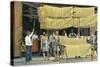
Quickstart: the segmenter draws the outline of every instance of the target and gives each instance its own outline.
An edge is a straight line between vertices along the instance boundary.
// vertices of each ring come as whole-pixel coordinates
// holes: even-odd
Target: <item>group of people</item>
[[[46,56],[48,60],[50,56],[54,56],[56,61],[58,58],[57,57],[59,53],[60,48],[59,47],[59,33],[60,32],[56,31],[54,32],[48,37],[46,33],[47,32],[43,32],[43,35],[41,35],[41,49],[43,53],[44,61],[46,58]]]
[[[72,29],[69,34],[70,35],[68,35],[64,29],[63,34],[65,37],[69,36],[68,37],[73,38],[77,37],[76,32],[75,34],[73,29]]]
[[[38,35],[34,32],[34,28],[32,31],[33,32],[27,31],[26,34],[25,40],[26,50],[25,55],[26,61],[31,61],[32,59],[32,41],[37,39],[40,40],[40,48],[42,52],[44,58],[45,60],[47,56],[48,60],[50,56],[56,57],[55,58],[55,60],[57,60],[60,52],[61,50],[60,51],[59,37],[59,31],[55,31],[50,34],[50,36],[48,36],[46,32],[43,32],[42,35],[41,34],[39,38]],[[76,35],[73,31],[72,29],[71,32],[69,35],[69,37],[75,37]],[[64,30],[63,34],[65,34],[63,35],[67,37],[67,34],[65,30]]]
[[[37,39],[40,40],[40,47],[44,60],[48,59],[49,61],[49,57],[54,57],[56,61],[57,60],[59,59],[59,54],[64,52],[59,48],[62,48],[60,44],[59,43],[59,31],[56,31],[52,32],[48,37],[48,34],[47,33],[43,31],[42,36],[41,34],[39,38],[38,35],[34,32],[34,28],[32,31],[33,32],[27,31],[25,39],[26,50],[25,53],[26,62],[29,61],[33,60],[32,59],[32,41]],[[97,37],[95,35],[91,35],[90,39],[86,41],[90,41],[88,42],[91,43],[93,45],[95,46],[93,47],[98,47],[94,45],[98,43],[96,41]],[[72,37],[70,38],[75,37],[77,36],[72,29],[71,32],[69,35],[69,37]],[[64,29],[63,35],[67,37],[67,34],[65,30]],[[62,46],[65,47],[63,49],[66,47]]]
[[[59,49],[60,51],[59,46],[59,31],[57,31],[53,32],[49,37],[46,32],[42,32],[44,33],[39,37],[34,33],[34,29],[33,28],[32,32],[28,31],[26,33],[25,41],[26,49],[25,54],[26,62],[33,60],[32,59],[32,40],[36,39],[40,39],[40,48],[42,52],[44,60],[45,60],[47,56],[48,60],[50,56],[54,56],[56,60],[59,53]]]

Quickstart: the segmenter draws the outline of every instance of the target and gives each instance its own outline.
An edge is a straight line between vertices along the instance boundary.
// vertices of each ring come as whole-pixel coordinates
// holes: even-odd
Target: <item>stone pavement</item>
[[[34,57],[31,59],[33,60],[27,63],[25,62],[25,58],[24,57],[20,58],[15,58],[14,60],[14,64],[15,66],[24,65],[36,65],[40,64],[38,65],[43,64],[52,64],[65,63],[71,63],[82,62],[95,61],[98,59],[91,60],[91,58],[73,58],[61,59],[58,61],[54,61],[54,58],[53,57],[48,60],[46,59],[44,62],[43,57],[41,57],[37,56],[39,57]]]

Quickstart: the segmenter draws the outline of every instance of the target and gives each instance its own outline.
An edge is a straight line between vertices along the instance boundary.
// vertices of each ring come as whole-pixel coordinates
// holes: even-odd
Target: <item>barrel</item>
[[[39,52],[39,40],[33,40],[32,43],[32,52],[35,53]]]

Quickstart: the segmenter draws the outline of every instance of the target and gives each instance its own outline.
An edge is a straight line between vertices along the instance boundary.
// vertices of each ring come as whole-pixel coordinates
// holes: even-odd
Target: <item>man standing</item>
[[[43,55],[44,61],[46,58],[46,53],[47,55],[47,59],[49,59],[48,55],[50,54],[48,54],[49,48],[48,41],[48,37],[46,33],[44,31],[42,36],[41,34],[41,48]]]
[[[67,34],[65,30],[63,32],[63,36],[67,37]]]
[[[32,37],[32,40],[38,40],[38,36],[35,31]]]
[[[55,40],[54,35],[53,37],[54,31],[49,37],[49,56],[53,56],[53,48]]]
[[[56,62],[59,58],[58,59],[59,55],[59,49],[60,51],[59,46],[59,31],[56,31],[54,35],[53,36],[55,40],[54,41],[53,50],[53,52],[55,59]]]
[[[96,56],[96,49],[95,51],[96,47],[96,35],[92,34],[91,34],[90,38],[91,48],[91,59],[93,60]]]
[[[27,31],[25,39],[26,51],[25,55],[26,61],[27,62],[32,60],[32,41],[31,37],[32,37],[34,30],[33,28],[32,32],[28,31]]]
[[[69,37],[71,37],[72,38],[77,36],[72,29],[71,32],[69,35]]]

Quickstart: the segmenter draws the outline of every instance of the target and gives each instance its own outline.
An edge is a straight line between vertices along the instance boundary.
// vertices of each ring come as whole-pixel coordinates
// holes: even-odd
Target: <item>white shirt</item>
[[[25,45],[30,46],[32,46],[32,42],[31,37],[33,33],[33,31],[30,35],[25,37]]]
[[[38,39],[38,36],[34,34],[32,37],[32,40],[34,40]]]
[[[66,32],[64,35],[67,36]]]
[[[49,40],[49,42],[55,42],[55,39],[53,35],[50,35]]]

